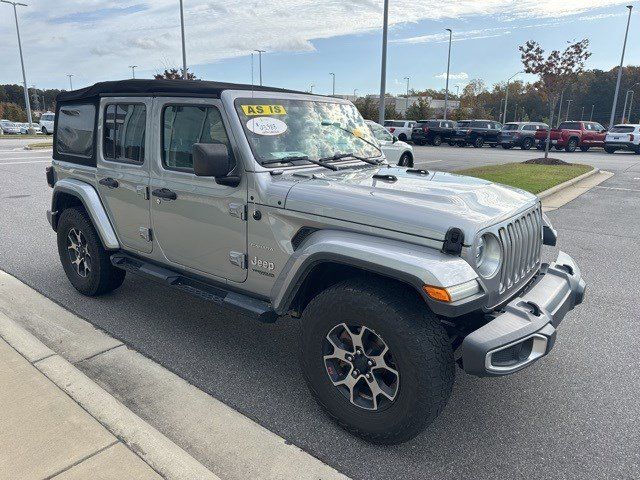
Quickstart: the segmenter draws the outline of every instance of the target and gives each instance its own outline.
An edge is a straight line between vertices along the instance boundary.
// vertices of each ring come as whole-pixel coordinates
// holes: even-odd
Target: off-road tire
[[[484,144],[484,140],[482,137],[478,136],[473,140],[472,144],[474,148],[481,148]]]
[[[571,153],[575,152],[576,148],[577,150],[578,144],[579,142],[577,138],[570,138],[566,146],[565,147],[565,151]]]
[[[401,285],[375,278],[359,277],[340,282],[323,291],[310,301],[302,315],[299,353],[302,372],[312,394],[333,420],[350,432],[370,442],[389,445],[405,442],[416,436],[439,415],[446,405],[452,389],[455,375],[455,367],[451,343],[443,327],[415,293]],[[383,409],[372,411],[354,405],[331,383],[323,358],[323,343],[328,333],[340,323],[357,326],[364,325],[381,336],[393,354],[399,377],[398,390],[395,399]]]
[[[521,145],[521,149],[524,150],[529,150],[534,146],[534,142],[533,139],[529,138],[524,138]]]
[[[123,283],[126,272],[113,266],[110,260],[110,255],[103,247],[99,237],[89,217],[84,209],[79,207],[65,209],[60,216],[57,229],[57,243],[61,263],[69,281],[82,294],[88,296],[98,296],[114,290]],[[68,237],[72,229],[81,232],[85,240],[88,253],[90,257],[91,270],[83,277],[76,270],[70,258],[68,246]]]
[[[442,137],[439,135],[435,135],[432,140],[431,143],[433,146],[440,146],[442,143]]]
[[[406,153],[403,153],[398,162],[398,165],[404,167],[408,167],[412,168],[413,166],[413,159],[411,155],[409,153],[405,152]]]

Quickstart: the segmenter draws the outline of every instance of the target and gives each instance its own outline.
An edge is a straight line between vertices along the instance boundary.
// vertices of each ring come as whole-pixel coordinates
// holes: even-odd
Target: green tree
[[[27,117],[26,112],[21,106],[14,103],[6,102],[0,102],[0,118],[5,119],[16,122],[27,122]]]
[[[419,100],[408,107],[406,111],[405,116],[407,120],[418,120],[427,119],[431,118],[433,112],[430,106],[427,98],[421,96],[417,99]]]
[[[179,70],[175,68],[165,69],[163,73],[154,75],[154,79],[158,80],[163,79],[170,79],[177,80],[182,79],[183,75],[183,69]],[[194,73],[189,72],[189,70],[187,67],[187,80],[196,80],[197,78]]]
[[[379,113],[378,110],[378,103],[374,101],[371,97],[358,97],[354,102],[354,104],[364,118],[368,120],[377,121]]]

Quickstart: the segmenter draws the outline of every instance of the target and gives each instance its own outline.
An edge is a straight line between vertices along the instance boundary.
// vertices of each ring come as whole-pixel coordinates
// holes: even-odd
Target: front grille
[[[539,266],[542,241],[542,217],[541,210],[538,205],[535,209],[528,211],[512,220],[498,229],[498,234],[503,250],[503,262],[500,274],[499,293],[501,294],[509,290],[531,274]]]

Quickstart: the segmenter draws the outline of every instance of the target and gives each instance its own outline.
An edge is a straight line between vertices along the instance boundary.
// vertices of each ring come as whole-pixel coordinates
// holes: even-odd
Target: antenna
[[[251,56],[251,85],[252,99],[254,96],[254,54],[252,51]]]

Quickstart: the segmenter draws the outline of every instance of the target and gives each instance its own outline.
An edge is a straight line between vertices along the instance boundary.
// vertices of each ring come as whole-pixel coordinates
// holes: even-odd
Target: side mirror
[[[394,135],[393,136],[392,143],[395,143],[399,141],[398,137]]]
[[[193,155],[193,166],[195,175],[205,177],[214,177],[217,183],[234,186],[240,183],[240,177],[230,177],[229,174],[234,166],[230,155],[226,146],[222,144],[198,143],[193,145],[192,153]]]

